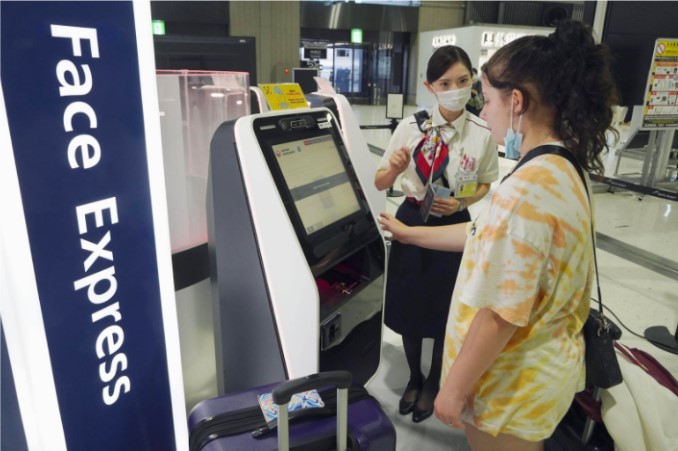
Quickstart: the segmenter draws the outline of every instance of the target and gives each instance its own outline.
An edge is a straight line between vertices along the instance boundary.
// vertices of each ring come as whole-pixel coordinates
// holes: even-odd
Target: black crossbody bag
[[[583,330],[585,345],[586,383],[592,386],[606,389],[619,384],[623,380],[620,368],[614,348],[614,341],[621,337],[621,329],[604,315],[601,290],[599,280],[597,258],[593,225],[593,220],[591,220],[591,232],[593,248],[595,275],[598,294],[598,310],[591,308]],[[576,169],[584,185],[591,206],[591,200],[586,181],[581,165],[572,153],[559,146],[553,145],[544,145],[531,150],[502,181],[506,179],[521,166],[531,159],[546,154],[556,154],[568,160]]]

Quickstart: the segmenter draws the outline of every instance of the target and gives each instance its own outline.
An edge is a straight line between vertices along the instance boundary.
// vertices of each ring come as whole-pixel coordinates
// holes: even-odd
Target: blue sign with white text
[[[40,301],[58,401],[67,447],[73,450],[171,450],[176,449],[153,222],[133,6],[132,2],[1,2],[0,11],[2,37],[0,53],[1,80]]]

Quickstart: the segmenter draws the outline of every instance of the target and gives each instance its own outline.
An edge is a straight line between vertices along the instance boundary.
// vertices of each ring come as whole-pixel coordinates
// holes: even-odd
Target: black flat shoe
[[[400,399],[399,406],[399,413],[402,415],[406,415],[412,412],[413,412],[416,400],[414,401],[406,401],[402,399]]]
[[[415,382],[409,381],[405,391],[402,396],[399,402],[399,413],[402,415],[406,415],[413,412],[419,392],[422,386],[422,382]]]
[[[432,382],[429,378],[423,385],[418,395],[417,401],[414,406],[412,419],[414,423],[419,423],[430,417],[434,411],[434,402],[438,392],[438,380]]]
[[[419,423],[425,420],[430,417],[433,413],[433,408],[432,408],[425,410],[421,410],[415,407],[413,409],[412,421],[415,423]]]

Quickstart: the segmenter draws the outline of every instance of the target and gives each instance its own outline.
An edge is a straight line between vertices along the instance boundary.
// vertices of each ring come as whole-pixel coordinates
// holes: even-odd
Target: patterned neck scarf
[[[444,140],[441,132],[441,128],[450,128],[454,130],[451,126],[433,127],[430,120],[421,128],[427,129],[425,135],[420,141],[413,152],[413,156],[416,166],[416,171],[420,179],[425,186],[429,180],[436,180],[442,176],[449,161],[448,150],[448,146]]]

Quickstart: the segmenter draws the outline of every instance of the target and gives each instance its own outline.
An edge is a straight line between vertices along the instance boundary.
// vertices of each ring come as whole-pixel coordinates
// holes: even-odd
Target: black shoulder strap
[[[583,170],[581,164],[572,153],[563,148],[559,146],[543,146],[546,147],[553,147],[549,153],[556,154],[566,159],[574,166],[578,173],[581,179],[588,196],[589,195],[587,186]]]
[[[429,113],[425,110],[421,110],[415,113],[414,112],[414,117],[417,123],[418,128],[424,133],[426,132],[422,128],[422,126],[430,117]]]
[[[589,200],[589,205],[592,209],[591,202],[591,197],[581,164],[572,153],[559,146],[551,145],[545,145],[531,150],[514,168],[502,181],[506,179],[514,171],[531,159],[544,154],[556,154],[568,160],[576,169],[582,181],[586,193]],[[593,247],[594,265],[598,297],[599,311],[602,316],[603,313],[602,293],[600,287],[596,248],[595,243],[595,234],[593,226],[593,213],[591,209],[591,233]]]
[[[524,157],[520,159],[520,160],[507,176],[505,176],[502,182],[523,165],[532,159],[545,154],[556,154],[568,160],[576,169],[581,179],[588,196],[588,190],[583,171],[583,169],[580,163],[572,153],[560,146],[554,145],[543,145],[532,150]]]

